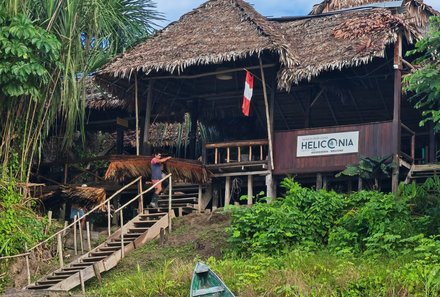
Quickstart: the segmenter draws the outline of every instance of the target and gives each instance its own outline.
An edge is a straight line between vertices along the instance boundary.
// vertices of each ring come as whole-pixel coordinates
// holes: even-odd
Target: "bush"
[[[311,248],[326,245],[329,233],[344,206],[344,196],[332,191],[316,191],[302,187],[296,182],[291,179],[284,179],[281,184],[286,190],[285,197],[269,204],[257,203],[253,208],[232,208],[232,224],[228,230],[231,237],[231,242],[237,251],[246,253],[265,252],[281,252],[295,245]]]
[[[34,244],[44,239],[44,230],[46,223],[45,219],[37,217],[36,215],[23,199],[19,193],[14,181],[10,181],[8,182],[0,182],[0,256],[8,256],[18,254],[24,251],[25,244],[27,244],[29,248]]]

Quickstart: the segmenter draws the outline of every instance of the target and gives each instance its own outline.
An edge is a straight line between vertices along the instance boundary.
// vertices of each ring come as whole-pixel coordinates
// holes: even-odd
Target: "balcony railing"
[[[227,142],[206,144],[203,159],[205,165],[245,164],[266,161],[266,159],[268,148],[268,140],[249,140],[245,141]]]

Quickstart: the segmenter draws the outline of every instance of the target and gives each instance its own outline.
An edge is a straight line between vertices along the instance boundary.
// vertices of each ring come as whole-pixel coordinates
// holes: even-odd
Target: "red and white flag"
[[[253,94],[253,90],[254,78],[250,72],[248,71],[247,70],[246,77],[245,87],[243,100],[242,107],[242,111],[245,116],[249,116],[250,106],[251,99]]]

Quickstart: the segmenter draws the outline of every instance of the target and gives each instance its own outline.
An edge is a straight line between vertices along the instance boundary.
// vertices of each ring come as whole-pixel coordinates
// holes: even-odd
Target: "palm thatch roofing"
[[[407,28],[405,22],[398,16],[392,14],[388,9],[373,9],[364,11],[354,11],[347,13],[333,14],[326,16],[283,22],[281,26],[291,47],[295,47],[302,63],[292,69],[281,69],[281,80],[288,83],[283,86],[288,90],[290,82],[297,83],[304,79],[310,80],[324,71],[338,69],[365,64],[377,57],[384,57],[387,45],[395,41],[400,28]],[[411,32],[407,31],[407,36],[411,37]]]
[[[278,24],[269,21],[247,3],[241,0],[211,0],[181,17],[179,21],[160,31],[152,38],[117,57],[100,71],[99,76],[129,77],[133,71],[142,70],[146,75],[153,71],[181,72],[189,66],[199,65],[216,64],[248,57],[266,51],[276,52],[279,56],[281,64],[287,67],[293,67],[298,61],[286,43]]]
[[[105,175],[105,179],[121,182],[128,181],[140,176],[141,176],[148,180],[151,180],[151,164],[152,156],[120,156],[112,156],[107,170]],[[164,172],[173,174],[173,178],[183,182],[205,184],[209,181],[211,173],[205,168],[201,162],[192,160],[172,158],[164,164]]]
[[[292,85],[306,79],[310,79],[323,71],[339,69],[367,63],[374,58],[384,56],[386,47],[397,39],[398,33],[404,31],[409,42],[421,36],[417,24],[425,26],[428,16],[438,13],[418,0],[405,0],[406,9],[411,11],[411,15],[405,14],[396,15],[385,9],[376,8],[335,12],[328,15],[317,16],[300,19],[285,20],[277,19],[270,20],[262,16],[243,0],[210,0],[194,10],[182,16],[180,20],[170,25],[149,39],[111,61],[97,75],[98,80],[104,84],[124,78],[128,79],[133,72],[141,71],[148,75],[167,72],[178,75],[190,66],[216,64],[232,61],[269,52],[278,54],[279,60],[278,85],[279,89],[290,90]],[[373,2],[373,0],[326,0],[314,8],[313,14],[318,14],[338,8],[347,7]]]
[[[106,194],[105,189],[96,187],[78,186],[66,186],[62,185],[56,190],[48,193],[38,198],[46,203],[53,204],[60,203],[60,201],[68,202],[72,204],[78,205],[90,209],[104,202],[107,198]],[[104,210],[105,206],[104,204],[100,210]]]
[[[413,24],[419,27],[424,27],[427,25],[429,17],[433,15],[439,15],[439,13],[430,6],[424,3],[423,0],[403,0],[405,11],[405,18],[408,22]],[[369,4],[388,2],[393,2],[389,0],[324,0],[324,1],[314,6],[310,14],[312,15],[316,15],[342,9],[351,8]]]
[[[87,78],[85,83],[86,99],[86,104],[87,108],[96,110],[119,109],[123,109],[127,108],[128,104],[126,100],[118,98],[99,85],[95,83],[94,79],[90,78]]]

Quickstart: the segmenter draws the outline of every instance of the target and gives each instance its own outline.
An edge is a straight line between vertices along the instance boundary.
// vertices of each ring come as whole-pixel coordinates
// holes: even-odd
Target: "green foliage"
[[[0,95],[14,97],[26,95],[38,100],[42,95],[41,90],[42,85],[49,84],[50,75],[48,70],[56,65],[59,58],[61,46],[60,42],[54,36],[43,29],[34,25],[25,15],[19,14],[11,18],[4,16],[0,16]]]
[[[15,186],[14,182],[6,183],[0,183],[0,256],[7,256],[19,254],[24,251],[25,243],[30,247],[34,244],[44,239],[44,229],[47,222],[42,218],[38,218],[27,205],[23,202],[22,197]]]
[[[400,240],[411,234],[412,229],[409,214],[409,210],[405,201],[397,198],[393,195],[376,192],[361,191],[350,195],[349,200],[348,207],[337,222],[335,227],[330,234],[329,243],[329,247],[339,253],[364,253],[376,255],[394,254],[400,245]]]
[[[418,55],[415,62],[418,66],[416,70],[404,78],[404,86],[407,91],[414,93],[410,100],[414,102],[416,108],[423,110],[424,120],[419,123],[423,126],[426,122],[433,122],[437,131],[440,131],[440,111],[439,107],[440,97],[440,16],[434,16],[430,18],[430,30],[424,38],[417,42],[415,49],[408,54],[411,55]]]
[[[232,208],[232,225],[228,231],[231,236],[231,243],[242,252],[267,252],[282,251],[294,245],[301,245],[310,248],[325,245],[328,239],[328,234],[344,204],[344,197],[334,192],[328,192],[323,190],[318,192],[302,187],[296,182],[290,179],[285,179],[281,184],[287,191],[285,197],[269,204],[257,203],[253,208]]]

